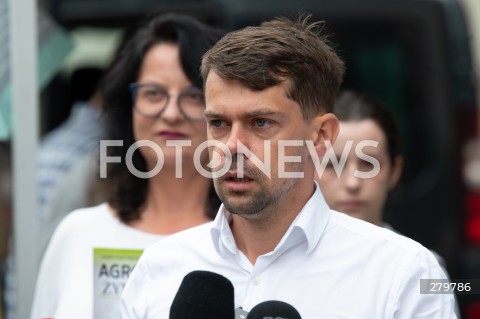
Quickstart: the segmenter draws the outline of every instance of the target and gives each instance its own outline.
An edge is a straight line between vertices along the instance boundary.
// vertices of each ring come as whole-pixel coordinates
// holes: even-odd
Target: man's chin
[[[222,201],[226,209],[231,213],[237,215],[249,215],[255,209],[252,207],[252,200],[250,200],[246,198],[242,198],[242,199],[235,197],[228,196],[225,198],[221,198]]]

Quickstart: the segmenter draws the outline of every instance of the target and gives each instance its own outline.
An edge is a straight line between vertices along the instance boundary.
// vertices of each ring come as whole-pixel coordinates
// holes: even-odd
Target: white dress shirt
[[[194,270],[204,270],[218,273],[228,278],[235,288],[235,307],[241,307],[248,311],[258,303],[269,300],[278,300],[286,302],[296,308],[304,319],[377,319],[401,318],[448,319],[455,318],[453,296],[448,294],[420,294],[420,279],[442,279],[446,277],[431,252],[416,242],[393,232],[329,209],[317,185],[315,193],[304,207],[273,251],[259,257],[253,266],[237,246],[229,225],[230,213],[222,206],[217,217],[213,222],[178,233],[146,249],[136,266],[122,295],[121,318],[156,319],[168,318],[170,306],[184,276]]]

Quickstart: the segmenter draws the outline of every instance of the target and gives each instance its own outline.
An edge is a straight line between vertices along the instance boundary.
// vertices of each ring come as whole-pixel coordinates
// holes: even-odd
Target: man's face
[[[286,178],[279,173],[279,164],[284,172],[304,172],[304,167],[308,157],[308,152],[304,141],[308,139],[310,130],[309,124],[304,121],[299,105],[286,96],[287,81],[273,87],[260,91],[253,91],[236,81],[224,80],[211,70],[206,81],[206,103],[207,135],[209,140],[215,140],[225,144],[233,156],[233,164],[227,173],[214,179],[214,183],[217,193],[227,209],[234,214],[242,215],[247,218],[261,218],[262,214],[271,211],[294,199],[299,187],[293,187],[302,179],[296,178]],[[270,178],[245,155],[245,151],[240,148],[239,141],[260,160],[264,162],[270,155]],[[303,141],[303,146],[290,146],[284,147],[284,156],[297,156],[297,161],[293,160],[285,162],[279,161],[279,149],[283,141],[296,140]],[[237,156],[241,155],[244,160],[244,178],[237,178],[238,168]],[[270,141],[270,150],[264,148],[264,141]],[[225,161],[224,152],[218,152]],[[210,154],[212,159],[212,148]]]

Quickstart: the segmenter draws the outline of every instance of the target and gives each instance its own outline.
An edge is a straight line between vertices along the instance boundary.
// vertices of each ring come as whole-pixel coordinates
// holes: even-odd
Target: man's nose
[[[239,149],[239,142],[240,142],[245,145],[247,145],[247,135],[244,128],[239,124],[234,123],[233,125],[232,123],[232,128],[228,137],[225,144],[232,154],[237,154],[237,153]]]

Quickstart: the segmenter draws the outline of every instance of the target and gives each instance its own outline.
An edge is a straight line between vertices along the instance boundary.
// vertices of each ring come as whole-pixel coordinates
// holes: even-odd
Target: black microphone
[[[280,301],[272,300],[270,301],[266,301],[259,304],[252,308],[248,315],[246,319],[301,319],[299,312],[291,305],[287,303]]]
[[[234,288],[231,282],[223,276],[209,271],[193,271],[185,276],[172,303],[170,310],[169,319],[234,319]]]

